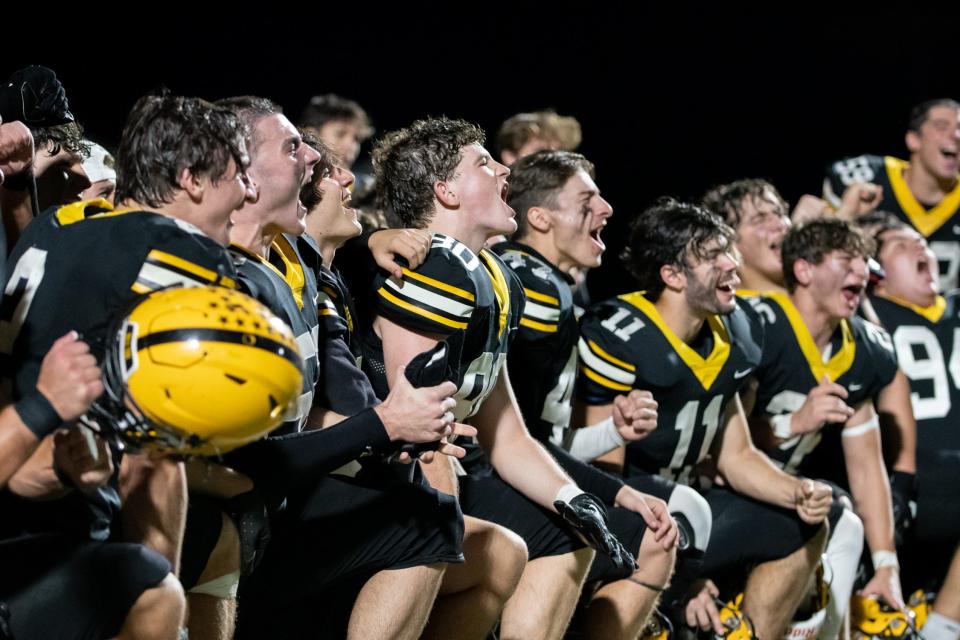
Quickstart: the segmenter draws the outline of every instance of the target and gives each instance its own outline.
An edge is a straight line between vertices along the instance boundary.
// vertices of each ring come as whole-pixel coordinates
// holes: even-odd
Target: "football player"
[[[122,213],[60,226],[49,224],[52,214],[39,219],[25,230],[11,257],[5,291],[2,330],[3,372],[15,401],[35,388],[40,362],[54,340],[70,329],[81,332],[97,359],[102,358],[108,324],[143,292],[175,284],[233,284],[233,270],[224,249],[231,214],[248,196],[243,173],[247,160],[243,127],[233,115],[200,100],[169,96],[151,96],[141,99],[130,113],[118,153],[119,177],[117,196]],[[113,456],[119,469],[105,486],[86,492],[66,490],[52,471],[50,445],[41,447],[21,473],[29,473],[62,498],[42,502],[24,501],[6,494],[4,512],[20,516],[4,518],[5,534],[14,535],[24,530],[70,532],[82,539],[106,540],[115,526],[123,539],[143,542],[168,557],[133,581],[112,583],[137,593],[162,580],[170,566],[178,567],[184,514],[183,468],[181,464],[140,455]],[[137,637],[175,637],[182,617],[158,610]],[[36,624],[68,624],[69,618],[38,615]],[[117,633],[109,615],[94,624],[107,626],[102,635]],[[122,549],[106,543],[106,552],[117,553]],[[115,251],[104,251],[104,247],[124,247]]]
[[[461,560],[462,520],[455,501],[427,487],[399,482],[351,480],[338,475],[324,475],[311,482],[301,482],[271,499],[288,498],[284,511],[270,514],[274,533],[264,560],[243,586],[247,614],[239,630],[241,637],[301,637],[317,624],[316,613],[309,603],[333,590],[340,590],[344,605],[331,605],[327,625],[333,630],[342,622],[350,635],[368,636],[384,628],[386,617],[394,621],[396,638],[419,637],[447,562]],[[250,128],[252,141],[249,177],[258,199],[235,214],[231,237],[238,273],[246,289],[288,320],[298,335],[298,342],[313,361],[305,364],[306,381],[297,411],[270,440],[308,441],[311,435],[299,433],[307,426],[315,388],[319,381],[316,280],[310,278],[295,244],[305,229],[306,208],[299,197],[322,156],[302,139],[277,106],[262,98],[242,97],[221,101],[235,111]],[[453,403],[451,382],[437,387],[415,390],[414,404],[435,424],[435,440],[452,432],[451,419],[440,418]],[[368,429],[367,446],[380,446],[393,424],[390,413],[397,410],[395,396],[378,405],[361,406],[355,416],[384,416],[382,427],[368,420],[352,430]],[[267,467],[247,453],[242,459],[229,455],[225,458],[270,493]],[[290,473],[285,467],[270,468],[269,473]],[[324,375],[336,376],[336,371],[324,371]],[[452,454],[460,448],[447,445]]]
[[[936,99],[919,104],[911,111],[905,139],[910,161],[904,161],[891,156],[864,155],[835,162],[829,166],[824,184],[824,197],[835,206],[840,206],[840,196],[848,186],[858,182],[873,183],[882,187],[882,199],[879,203],[878,209],[892,212],[926,237],[940,264],[939,290],[946,291],[957,287],[960,270],[960,225],[955,218],[960,202],[960,183],[957,178],[960,164],[960,104],[951,99]]]
[[[593,638],[636,638],[654,608],[659,588],[668,583],[673,569],[673,526],[664,500],[640,493],[616,477],[586,463],[622,444],[625,438],[636,439],[656,422],[656,404],[648,392],[634,392],[638,401],[625,412],[641,414],[636,420],[617,419],[573,430],[568,438],[577,365],[578,326],[574,311],[568,269],[598,267],[605,248],[599,236],[613,210],[593,181],[594,165],[581,155],[566,151],[540,151],[518,160],[511,168],[508,204],[515,210],[518,229],[510,241],[493,247],[521,281],[527,298],[507,363],[519,407],[530,432],[581,486],[599,496],[611,510],[611,528],[626,547],[638,550],[639,569],[628,580],[610,581],[605,575],[611,564],[599,556],[591,568],[587,583],[606,582],[592,597],[582,629]],[[572,454],[550,439],[556,434],[557,443],[569,440]],[[709,535],[701,532],[703,546]]]
[[[945,567],[953,567],[947,574],[923,630],[924,637],[934,640],[956,640],[960,635],[960,556],[956,549],[960,536],[960,509],[954,489],[957,473],[956,461],[960,456],[960,439],[957,435],[954,409],[960,405],[960,387],[950,364],[954,362],[953,352],[957,347],[958,311],[956,290],[944,296],[938,295],[937,259],[921,234],[899,220],[888,219],[875,229],[876,255],[886,274],[871,293],[874,310],[882,324],[891,334],[901,368],[909,378],[914,412],[918,423],[916,520],[914,531],[903,551],[906,556],[904,582],[928,588],[943,580]]]
[[[492,236],[515,231],[514,212],[505,202],[509,169],[494,160],[483,146],[484,132],[464,121],[441,118],[417,121],[408,128],[388,134],[375,151],[374,164],[388,212],[404,226],[422,228],[433,233],[433,246],[424,263],[417,270],[404,269],[400,279],[379,274],[373,285],[376,303],[373,321],[361,338],[364,367],[380,396],[397,383],[396,369],[443,340],[451,351],[450,373],[457,385],[455,416],[460,420],[471,418],[483,450],[474,449],[464,462],[467,473],[458,479],[445,459],[424,466],[431,484],[458,497],[465,515],[467,540],[488,520],[509,528],[524,538],[530,557],[516,591],[503,610],[501,628],[504,637],[560,637],[569,621],[593,555],[577,535],[577,530],[612,558],[620,571],[632,573],[634,560],[607,529],[602,503],[576,485],[527,431],[515,403],[508,374],[502,367],[524,303],[522,286],[499,258],[482,247]],[[450,634],[473,636],[487,632],[476,618],[446,621]],[[565,527],[560,514],[574,527]]]
[[[581,320],[579,398],[585,405],[588,425],[612,416],[617,395],[636,389],[649,389],[658,403],[658,427],[643,439],[626,445],[626,475],[658,475],[667,480],[700,488],[712,511],[712,530],[703,561],[703,576],[713,576],[756,563],[746,583],[745,611],[752,620],[758,637],[780,637],[800,600],[824,541],[823,521],[832,504],[828,485],[791,477],[776,469],[752,444],[738,393],[762,357],[762,333],[756,319],[736,304],[736,288],[739,283],[732,230],[716,216],[696,206],[666,199],[643,213],[633,223],[626,261],[640,290],[593,306]],[[725,633],[713,600],[718,592],[711,581],[699,582],[685,614],[689,625]],[[697,479],[702,474],[723,479],[711,488]]]
[[[582,141],[581,124],[572,116],[562,116],[552,111],[540,111],[536,112],[515,114],[502,123],[497,133],[496,146],[499,151],[502,163],[511,165],[521,158],[540,150],[554,150],[575,151]]]
[[[893,607],[903,609],[893,532],[890,487],[882,458],[878,415],[872,398],[899,373],[889,334],[855,315],[867,283],[868,240],[845,220],[825,218],[805,223],[786,234],[782,246],[783,273],[789,294],[769,293],[751,301],[765,323],[764,357],[755,373],[757,384],[754,417],[767,419],[767,427],[757,429],[757,440],[772,459],[788,473],[827,478],[850,490],[872,554],[874,574],[863,593],[880,596]]]

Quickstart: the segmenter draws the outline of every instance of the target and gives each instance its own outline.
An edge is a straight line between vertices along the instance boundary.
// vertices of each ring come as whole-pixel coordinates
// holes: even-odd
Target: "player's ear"
[[[453,185],[446,181],[439,180],[434,182],[433,188],[434,194],[438,201],[446,208],[457,208],[459,205],[459,198],[453,189]]]
[[[552,219],[547,210],[541,207],[532,207],[527,210],[526,218],[527,224],[538,231],[544,233],[548,232],[552,226]]]
[[[806,286],[810,284],[812,280],[812,265],[804,259],[797,259],[793,266],[794,275],[797,282],[800,285]]]
[[[178,183],[181,189],[195,202],[201,200],[204,189],[204,186],[199,176],[191,172],[188,168],[184,168],[181,172],[178,178]]]
[[[685,288],[686,282],[686,277],[682,269],[675,265],[671,264],[663,264],[660,269],[660,275],[667,288],[676,291],[681,291]]]
[[[919,134],[916,132],[911,130],[906,133],[905,138],[905,143],[907,148],[911,153],[915,153],[920,150],[921,142]]]

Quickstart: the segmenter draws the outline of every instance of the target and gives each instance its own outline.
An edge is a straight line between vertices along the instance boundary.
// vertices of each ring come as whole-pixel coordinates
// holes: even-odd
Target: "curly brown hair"
[[[842,251],[865,259],[873,255],[874,242],[859,229],[848,221],[836,218],[818,218],[792,228],[784,238],[781,248],[782,264],[786,287],[792,293],[798,285],[794,269],[796,261],[803,260],[814,265],[821,264],[826,255],[833,251]]]

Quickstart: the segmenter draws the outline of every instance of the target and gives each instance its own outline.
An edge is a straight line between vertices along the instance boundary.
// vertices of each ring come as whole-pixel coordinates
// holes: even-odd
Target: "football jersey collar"
[[[676,352],[698,380],[705,390],[710,389],[727,361],[731,350],[730,338],[722,319],[716,315],[709,316],[707,320],[713,339],[711,354],[704,358],[673,332],[664,321],[656,307],[639,292],[620,296],[625,301],[642,311],[658,328]]]
[[[908,162],[887,155],[884,159],[890,185],[898,203],[912,224],[923,236],[928,237],[938,229],[957,212],[960,202],[960,180],[951,192],[946,195],[940,203],[928,210],[918,201],[910,191],[903,176],[903,171],[909,167]]]
[[[569,285],[574,285],[575,281],[573,277],[562,271],[556,266],[533,248],[527,245],[517,241],[511,240],[501,244],[505,249],[510,250],[533,257],[547,265],[551,268],[552,272]]]
[[[498,337],[502,338],[505,329],[508,323],[510,311],[510,294],[506,279],[493,254],[488,249],[482,249],[479,255],[484,265],[484,269],[491,281],[497,302],[499,312],[498,325]]]
[[[942,296],[937,296],[934,304],[926,307],[915,305],[897,297],[889,295],[877,294],[877,296],[910,310],[926,319],[932,324],[937,324],[944,314],[946,307],[946,299]]]
[[[849,370],[855,360],[855,342],[852,329],[849,321],[845,319],[840,321],[841,339],[841,347],[824,363],[823,358],[814,340],[797,309],[786,293],[773,292],[765,296],[774,301],[780,306],[787,318],[799,346],[810,368],[812,374],[818,383],[826,374],[832,383]]]

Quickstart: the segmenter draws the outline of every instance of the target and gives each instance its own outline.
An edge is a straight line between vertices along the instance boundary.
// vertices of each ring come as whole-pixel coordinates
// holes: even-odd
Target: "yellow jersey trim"
[[[832,383],[850,369],[854,361],[856,348],[853,332],[849,321],[845,319],[840,322],[842,340],[840,349],[831,357],[827,363],[823,362],[822,356],[800,314],[786,293],[769,293],[766,297],[776,302],[783,310],[790,324],[803,354],[817,383],[826,375]]]
[[[904,170],[910,167],[908,162],[887,155],[884,159],[889,181],[896,199],[898,203],[912,224],[923,236],[928,237],[947,222],[957,211],[960,206],[960,180],[951,192],[946,195],[933,209],[926,210],[910,191],[903,176]]]
[[[485,271],[491,279],[495,295],[498,302],[499,310],[499,325],[498,336],[502,337],[508,322],[510,311],[510,299],[509,288],[504,275],[498,267],[496,262],[485,248],[479,255],[486,267]]]
[[[154,249],[149,252],[147,258],[176,268],[186,272],[192,274],[205,281],[230,288],[237,289],[237,285],[235,281],[225,276],[222,276],[216,272],[169,253]]]
[[[412,271],[406,268],[402,268],[403,275],[412,279],[425,283],[429,285],[473,302],[475,299],[475,295],[467,291],[418,273]]]
[[[878,294],[878,296],[898,305],[909,309],[926,319],[933,324],[937,324],[945,312],[946,306],[946,302],[944,297],[938,295],[934,304],[927,307],[918,306],[901,299],[894,296]]]
[[[559,307],[559,301],[557,298],[531,290],[527,288],[524,288],[524,291],[527,297],[532,299],[538,301],[554,305]]]
[[[709,390],[729,358],[731,347],[730,339],[726,328],[719,316],[714,315],[707,318],[713,339],[713,346],[710,354],[705,359],[677,336],[665,323],[655,306],[640,293],[632,293],[620,297],[625,301],[640,309],[660,330],[664,336],[701,384],[705,390]]]
[[[619,359],[609,354],[593,341],[588,339],[587,342],[590,348],[596,355],[613,364],[632,372],[636,372],[636,366]]]
[[[381,287],[378,291],[378,293],[393,304],[416,314],[454,329],[467,329],[468,323],[450,320],[439,315],[420,308],[396,297]]]
[[[598,374],[589,368],[587,367],[581,367],[581,369],[586,376],[595,382],[605,387],[619,391],[630,391],[632,387],[618,383]]]
[[[559,326],[539,322],[527,319],[528,318],[521,318],[519,322],[520,325],[546,333],[553,333],[557,332]]]
[[[300,262],[294,249],[288,240],[282,235],[278,235],[271,246],[277,252],[284,264],[286,272],[281,274],[293,294],[295,300],[299,309],[302,310],[304,306],[303,301],[303,291],[306,281],[304,270]],[[280,272],[275,267],[275,271]]]

